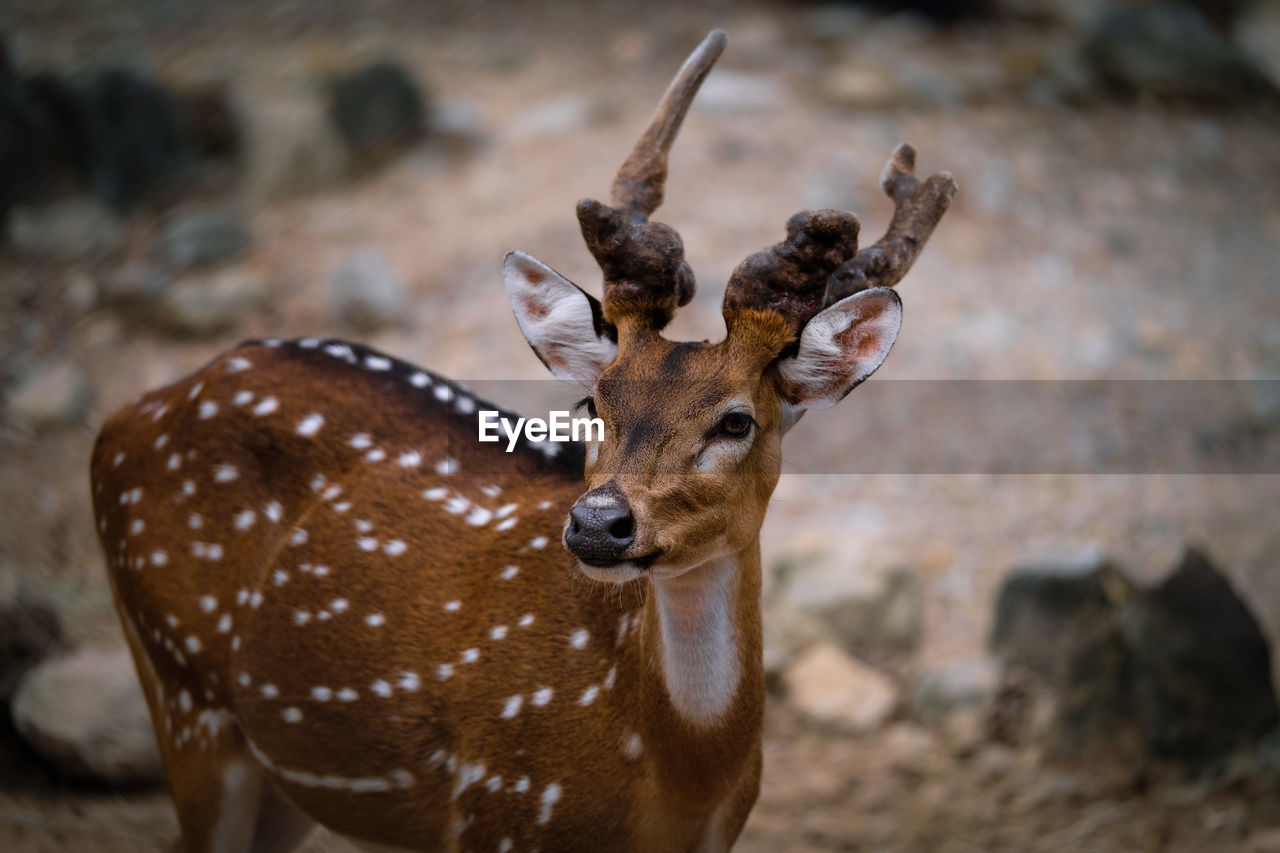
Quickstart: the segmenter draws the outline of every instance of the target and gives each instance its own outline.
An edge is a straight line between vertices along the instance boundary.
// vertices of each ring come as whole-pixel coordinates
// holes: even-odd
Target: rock
[[[1131,584],[1098,549],[1089,547],[1077,551],[1045,555],[1015,568],[1006,576],[998,596],[991,639],[992,654],[1008,667],[1021,668],[1040,678],[1055,696],[1057,708],[1050,747],[1070,754],[1094,748],[1115,750],[1124,729],[1131,729],[1133,721],[1128,712],[1129,656],[1121,633],[1118,608],[1135,593]]]
[[[475,101],[462,99],[452,99],[441,102],[432,112],[430,123],[431,135],[447,144],[460,148],[476,148],[488,141],[490,134],[485,122],[481,107]]]
[[[162,303],[165,292],[173,282],[170,276],[155,263],[143,262],[129,265],[109,272],[100,283],[99,294],[104,304],[141,323],[149,323]]]
[[[1000,686],[1000,666],[988,657],[950,662],[924,671],[915,678],[910,699],[911,710],[915,718],[929,726],[943,725],[947,717],[959,713],[975,712],[984,718],[993,709]]]
[[[1240,748],[1252,748],[1280,719],[1272,686],[1270,650],[1253,615],[1203,553],[1189,548],[1178,566],[1163,582],[1143,594],[1123,611],[1123,633],[1131,651],[1136,707],[1150,757],[1200,766]]]
[[[93,199],[77,197],[37,207],[23,206],[14,208],[10,213],[9,240],[17,251],[36,259],[66,262],[76,260],[96,258],[113,253],[122,247],[124,239],[123,225],[112,212]]]
[[[771,682],[777,679],[801,651],[826,638],[829,633],[824,624],[810,615],[779,601],[775,597],[765,601],[763,652],[765,673]]]
[[[781,558],[777,596],[793,609],[818,616],[851,652],[873,649],[902,652],[915,648],[921,630],[922,604],[918,582],[910,569],[898,563],[875,559],[862,560],[830,550],[801,552]]]
[[[164,291],[159,306],[159,322],[173,333],[201,337],[214,335],[234,328],[245,315],[263,308],[270,304],[272,296],[265,282],[260,276],[244,270],[232,269],[214,273],[197,275],[185,278]]]
[[[175,188],[188,177],[195,158],[184,108],[165,88],[145,75],[129,68],[118,67],[92,72],[79,85],[78,120],[81,124],[89,185],[96,196],[118,213],[128,213],[148,199]]]
[[[1280,853],[1280,828],[1274,829],[1261,829],[1249,835],[1243,843],[1242,850],[1246,853]]]
[[[930,769],[939,753],[938,744],[929,730],[911,722],[900,722],[892,725],[884,732],[883,741],[891,766],[902,772],[922,774]]]
[[[48,606],[21,597],[0,606],[0,704],[8,703],[24,673],[62,647],[64,639],[56,612]]]
[[[1184,2],[1119,7],[1102,16],[1086,37],[1084,51],[1099,76],[1123,90],[1162,97],[1208,101],[1232,101],[1276,98],[1280,93],[1276,85],[1238,45],[1212,27],[1199,10]]]
[[[371,331],[403,320],[408,306],[408,295],[405,283],[392,269],[384,255],[376,249],[361,249],[340,262],[330,278],[330,299],[334,312],[342,322],[362,331]]]
[[[789,95],[775,75],[722,70],[709,76],[703,84],[694,103],[696,109],[714,113],[755,113],[778,110],[788,99]]]
[[[60,360],[38,366],[25,376],[7,396],[7,412],[13,419],[31,428],[55,427],[82,422],[86,415],[93,398],[93,387],[86,373],[70,360]]]
[[[67,657],[40,664],[23,678],[12,703],[13,720],[20,734],[47,763],[69,778],[101,781],[113,784],[157,783],[164,777],[160,757],[148,710],[131,658],[126,650],[84,649]]]
[[[202,206],[189,208],[170,214],[163,224],[159,240],[159,250],[165,261],[176,268],[187,268],[219,263],[239,258],[249,249],[252,239],[243,211],[227,206]]]
[[[514,138],[527,139],[562,136],[601,123],[614,115],[615,107],[601,100],[581,95],[567,95],[532,105],[516,116],[512,123],[510,132]]]
[[[426,99],[412,75],[401,65],[388,61],[380,61],[349,72],[331,81],[329,87],[328,115],[350,151],[358,158],[382,156],[416,140],[424,129],[427,113]]]
[[[264,98],[256,97],[242,104],[240,110],[245,115],[243,147],[248,186],[252,196],[259,198],[280,197],[319,190],[339,183],[346,174],[347,153],[342,140],[327,118],[321,100],[303,95],[289,95]]]
[[[787,669],[784,677],[789,702],[801,712],[820,723],[860,733],[868,733],[881,727],[892,715],[897,703],[897,689],[889,678],[846,654],[838,647],[829,643],[820,643],[803,652]]]

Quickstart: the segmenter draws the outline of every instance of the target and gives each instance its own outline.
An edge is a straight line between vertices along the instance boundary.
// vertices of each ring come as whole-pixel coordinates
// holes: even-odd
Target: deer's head
[[[588,445],[585,491],[567,518],[563,541],[585,574],[599,580],[624,582],[650,571],[656,578],[680,575],[709,560],[745,548],[755,540],[780,471],[780,439],[806,410],[832,407],[880,366],[894,343],[901,324],[901,301],[892,287],[907,271],[954,196],[955,181],[945,172],[920,183],[913,175],[914,150],[899,145],[882,175],[882,185],[896,206],[887,234],[873,246],[858,251],[859,220],[850,212],[830,210],[799,212],[787,222],[786,239],[747,258],[730,277],[722,307],[728,334],[718,343],[669,341],[659,332],[693,296],[696,283],[675,229],[648,219],[662,201],[669,150],[696,91],[727,43],[725,34],[717,29],[691,54],[666,93],[650,125],[614,179],[611,205],[584,199],[576,210],[585,242],[604,272],[603,303],[531,256],[515,251],[504,262],[505,283],[517,320],[531,347],[553,374],[589,390],[588,410],[604,420],[605,437]]]

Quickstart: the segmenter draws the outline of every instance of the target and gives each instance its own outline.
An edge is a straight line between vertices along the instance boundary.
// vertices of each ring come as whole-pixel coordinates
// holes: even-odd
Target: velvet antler
[[[882,175],[881,186],[895,204],[895,211],[884,238],[858,252],[859,221],[853,213],[833,210],[803,211],[788,220],[786,240],[746,258],[731,276],[724,299],[723,312],[730,332],[742,311],[751,309],[773,312],[783,317],[793,336],[797,336],[811,317],[823,308],[851,294],[870,287],[894,285],[907,273],[957,191],[954,178],[947,172],[937,173],[921,183],[914,175],[915,150],[905,143],[896,148]]]
[[[667,225],[647,220],[663,200],[668,154],[696,92],[727,44],[727,34],[718,29],[712,31],[688,58],[668,88],[646,131],[618,172],[612,187],[612,207],[587,198],[578,203],[577,213],[584,240],[604,273],[604,317],[615,325],[626,318],[657,331],[669,322],[677,308],[689,302],[695,291],[695,277],[684,259],[683,244],[677,232]]]

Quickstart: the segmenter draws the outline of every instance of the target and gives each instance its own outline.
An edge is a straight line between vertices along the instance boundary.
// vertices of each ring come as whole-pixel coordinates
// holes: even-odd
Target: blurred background
[[[860,214],[866,243],[880,235],[891,211],[876,178],[895,143],[918,148],[920,173],[952,170],[961,192],[902,288],[907,323],[876,380],[1256,380],[1225,442],[1275,451],[1279,432],[1280,316],[1280,3],[1263,1],[975,0],[856,3],[472,2],[0,0],[0,699],[13,710],[0,719],[0,850],[162,850],[177,834],[139,694],[122,646],[93,529],[86,473],[96,427],[135,394],[179,378],[241,338],[325,334],[360,340],[463,381],[543,378],[507,307],[498,270],[505,251],[524,248],[598,294],[599,274],[579,237],[572,206],[582,196],[601,197],[679,63],[711,26],[728,29],[731,45],[698,98],[674,152],[663,219],[681,231],[700,291],[669,331],[674,338],[719,338],[722,286],[741,258],[781,238],[786,219],[799,208],[840,207]],[[785,473],[765,526],[768,715],[763,791],[739,850],[1280,850],[1280,737],[1274,689],[1280,628],[1280,478],[1273,474],[813,473]],[[948,413],[922,393],[886,439],[859,431],[857,392],[827,433],[849,459],[876,458],[886,440],[908,447]],[[317,834],[308,850],[346,850],[340,841]]]

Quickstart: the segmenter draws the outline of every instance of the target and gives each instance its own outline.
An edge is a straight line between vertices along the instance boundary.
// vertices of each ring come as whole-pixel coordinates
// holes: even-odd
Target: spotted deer
[[[150,708],[187,851],[289,851],[318,823],[372,848],[453,851],[720,851],[734,844],[758,795],[764,701],[759,533],[780,469],[780,439],[806,410],[830,407],[879,367],[899,332],[902,305],[894,291],[951,201],[955,181],[946,173],[917,181],[910,147],[897,148],[881,180],[896,209],[883,240],[859,252],[856,216],[827,209],[791,217],[784,241],[748,257],[731,276],[722,307],[728,334],[718,343],[671,342],[659,333],[695,289],[677,232],[649,218],[662,201],[670,146],[700,85],[727,41],[714,30],[687,60],[613,184],[611,205],[584,199],[576,209],[585,242],[604,272],[601,302],[526,253],[508,254],[503,275],[515,316],[532,349],[556,377],[586,387],[606,435],[583,446],[523,440],[514,452],[476,441],[478,410],[497,409],[444,378],[356,344],[315,338],[247,342],[175,384],[148,394],[112,417],[98,436],[91,466],[95,511],[120,618]]]

